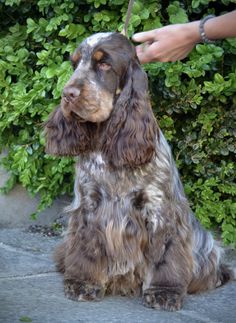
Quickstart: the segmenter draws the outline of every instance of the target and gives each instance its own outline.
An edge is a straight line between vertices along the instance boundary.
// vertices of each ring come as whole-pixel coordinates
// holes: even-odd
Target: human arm
[[[147,32],[143,32],[133,35],[132,39],[137,42],[141,42],[142,44],[136,47],[138,57],[141,63],[147,63],[155,61],[159,61],[164,62],[181,60],[187,56],[197,43],[201,42],[201,37],[199,31],[200,21],[195,21],[190,23],[169,25],[164,27],[153,30]],[[236,37],[236,10],[218,17],[215,17],[207,20],[204,25],[205,33],[208,39],[212,40]]]

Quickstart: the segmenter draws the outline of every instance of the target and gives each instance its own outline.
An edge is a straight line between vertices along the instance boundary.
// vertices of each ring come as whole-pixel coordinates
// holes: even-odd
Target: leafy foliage
[[[37,211],[49,206],[57,195],[72,192],[73,174],[73,160],[68,158],[56,158],[44,154],[44,139],[42,133],[42,126],[48,115],[60,101],[60,94],[64,84],[70,77],[72,70],[67,59],[80,42],[89,35],[96,32],[122,30],[124,23],[128,2],[123,0],[89,0],[85,1],[61,0],[33,0],[29,1],[17,0],[0,0],[0,70],[1,103],[0,114],[0,149],[9,152],[2,160],[3,166],[12,174],[2,191],[8,192],[18,180],[33,195],[38,194],[42,197]],[[236,243],[236,185],[235,181],[236,173],[235,161],[236,143],[236,108],[236,39],[230,39],[215,45],[198,44],[186,60],[174,63],[156,63],[145,66],[149,76],[151,96],[154,110],[161,127],[172,146],[183,181],[194,211],[203,224],[208,228],[221,227],[223,240],[227,243]],[[200,19],[203,15],[213,13],[217,15],[232,10],[234,1],[226,0],[219,1],[201,0],[172,1],[136,0],[128,31],[130,35],[134,32],[156,28],[171,23],[180,23]]]

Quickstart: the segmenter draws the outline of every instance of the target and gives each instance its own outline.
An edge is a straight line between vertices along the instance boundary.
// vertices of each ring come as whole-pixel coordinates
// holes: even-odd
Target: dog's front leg
[[[73,218],[72,223],[69,227],[69,232],[66,242],[67,244],[66,249],[65,262],[64,283],[65,295],[70,299],[78,301],[100,300],[104,296],[105,290],[105,285],[107,278],[107,260],[105,242],[103,235],[95,223],[93,227],[83,223],[79,223]],[[75,226],[76,230],[73,231],[73,222],[77,222]],[[79,222],[83,222],[80,218]],[[72,216],[75,218],[78,216]],[[71,232],[70,230],[71,225]]]
[[[152,239],[148,257],[149,260],[145,280],[143,286],[143,299],[144,305],[148,307],[171,311],[179,310],[182,305],[183,299],[187,292],[187,287],[191,278],[192,266],[192,258],[190,249],[186,241],[184,242],[177,237],[173,236],[169,238],[167,242],[166,241],[161,234],[156,234],[156,238]]]

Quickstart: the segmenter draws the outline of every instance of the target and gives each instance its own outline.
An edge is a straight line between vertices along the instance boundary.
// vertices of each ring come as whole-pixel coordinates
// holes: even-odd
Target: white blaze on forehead
[[[113,32],[106,32],[102,33],[98,33],[93,35],[86,39],[86,43],[90,46],[92,47],[96,45],[97,45],[97,44],[101,39],[109,37],[112,33]]]

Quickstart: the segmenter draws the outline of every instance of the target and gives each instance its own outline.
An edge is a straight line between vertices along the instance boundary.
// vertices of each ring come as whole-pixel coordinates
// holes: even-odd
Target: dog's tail
[[[220,246],[219,243],[214,240],[212,234],[202,228],[198,220],[193,216],[192,219],[192,227],[193,231],[192,240],[193,266],[193,271],[192,280],[189,286],[188,291],[190,293],[195,293],[206,290],[215,288],[221,286],[231,280],[236,279],[236,270],[231,268],[227,265],[222,263],[222,258],[223,250]]]

